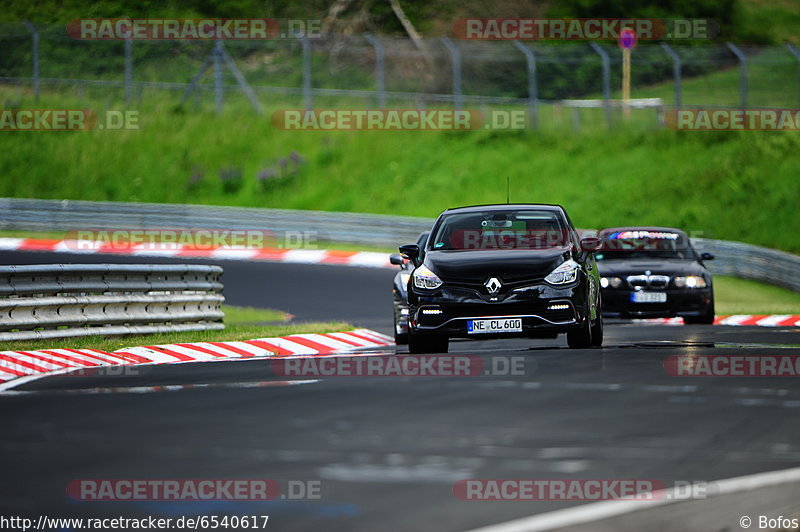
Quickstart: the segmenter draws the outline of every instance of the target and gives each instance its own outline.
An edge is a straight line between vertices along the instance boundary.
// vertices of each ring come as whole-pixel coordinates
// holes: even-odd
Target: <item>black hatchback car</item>
[[[411,353],[447,352],[450,337],[483,339],[512,336],[553,337],[565,332],[570,348],[601,346],[603,334],[599,279],[593,252],[600,247],[600,239],[592,237],[581,240],[564,209],[557,205],[519,204],[500,204],[465,207],[447,210],[438,217],[423,250],[416,244],[400,246],[401,255],[413,262],[414,268],[408,281],[408,342]]]
[[[715,258],[709,253],[698,254],[692,246],[689,237],[681,230],[663,227],[623,227],[600,230],[599,236],[602,240],[601,250],[596,253],[597,264],[600,270],[604,313],[608,317],[637,318],[682,317],[685,323],[711,324],[714,320],[714,303],[712,277],[703,262]]]
[[[390,255],[390,260],[391,264],[400,266],[400,271],[397,272],[393,280],[393,299],[394,333],[395,343],[398,345],[403,345],[408,343],[408,297],[407,292],[408,282],[414,267],[413,263],[405,259],[398,253]],[[430,233],[428,230],[419,234],[416,243],[420,250],[420,259],[422,258],[424,251],[425,244]]]

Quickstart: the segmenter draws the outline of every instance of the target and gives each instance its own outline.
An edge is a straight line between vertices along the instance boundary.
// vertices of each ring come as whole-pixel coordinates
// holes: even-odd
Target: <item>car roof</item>
[[[603,235],[616,232],[629,231],[640,231],[663,232],[672,232],[685,237],[687,236],[685,232],[677,228],[654,226],[624,226],[622,227],[605,228],[598,231],[598,235]]]
[[[466,206],[458,207],[445,210],[442,214],[479,212],[494,211],[500,211],[512,209],[517,209],[534,208],[557,212],[565,212],[562,206],[554,204],[512,203],[514,204],[490,204]]]

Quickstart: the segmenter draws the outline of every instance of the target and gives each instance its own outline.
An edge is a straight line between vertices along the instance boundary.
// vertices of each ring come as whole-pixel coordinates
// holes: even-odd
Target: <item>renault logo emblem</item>
[[[502,285],[500,281],[495,277],[491,277],[484,285],[487,289],[489,293],[496,293]]]

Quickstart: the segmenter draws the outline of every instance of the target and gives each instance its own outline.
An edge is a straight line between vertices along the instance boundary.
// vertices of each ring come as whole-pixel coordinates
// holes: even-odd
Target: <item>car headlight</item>
[[[618,277],[601,277],[600,282],[602,288],[607,288],[610,286],[613,288],[619,288],[622,284],[622,279]]]
[[[414,270],[412,274],[415,287],[423,289],[437,289],[443,284],[442,280],[426,266],[422,265]]]
[[[570,259],[561,264],[545,277],[545,281],[551,284],[556,285],[567,284],[573,282],[577,279],[578,272],[580,265],[576,262]]]
[[[700,276],[687,276],[683,277],[679,276],[680,277],[675,277],[674,282],[675,286],[679,288],[704,288],[708,286],[704,278]]]

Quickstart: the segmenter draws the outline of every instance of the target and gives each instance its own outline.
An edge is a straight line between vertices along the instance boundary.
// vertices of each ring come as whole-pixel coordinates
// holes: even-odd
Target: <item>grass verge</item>
[[[717,314],[800,314],[800,294],[780,287],[765,284],[750,280],[715,275],[714,280],[715,308]]]

